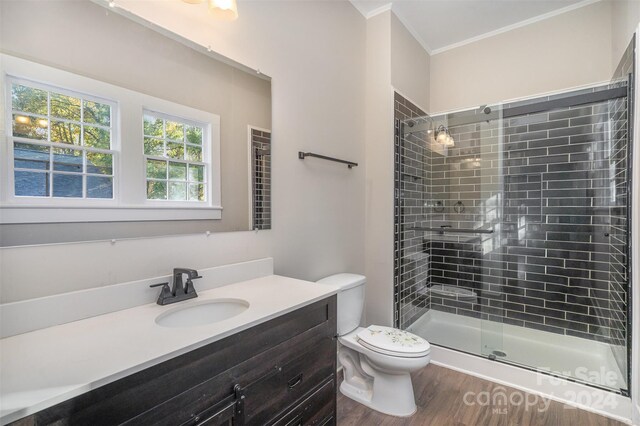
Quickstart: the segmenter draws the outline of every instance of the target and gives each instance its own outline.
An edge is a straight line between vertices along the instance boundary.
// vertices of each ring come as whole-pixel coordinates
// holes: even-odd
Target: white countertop
[[[0,423],[5,424],[36,412],[194,349],[223,338],[337,293],[337,287],[273,275],[202,291],[198,298],[165,306],[149,304],[18,335],[0,340]],[[168,310],[216,298],[236,298],[246,300],[250,305],[247,310],[234,317],[207,325],[179,328],[164,328],[155,323],[155,317]]]

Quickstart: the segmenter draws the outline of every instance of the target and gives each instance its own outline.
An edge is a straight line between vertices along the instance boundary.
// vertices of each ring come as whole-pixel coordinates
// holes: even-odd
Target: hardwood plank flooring
[[[391,426],[416,426],[421,425],[446,426],[450,425],[461,426],[531,426],[551,425],[556,426],[621,426],[625,424],[615,420],[530,394],[456,371],[430,364],[426,368],[412,375],[418,412],[409,418],[401,418],[384,415],[368,408],[344,396],[338,390],[337,409],[337,426],[366,426],[370,425]]]

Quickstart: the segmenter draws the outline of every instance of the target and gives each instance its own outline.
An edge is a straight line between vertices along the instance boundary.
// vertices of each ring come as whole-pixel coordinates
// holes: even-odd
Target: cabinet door
[[[244,410],[244,390],[237,384],[234,388],[234,395],[209,408],[198,414],[190,421],[182,425],[184,426],[243,426],[245,413]]]
[[[314,426],[335,425],[335,408],[336,390],[334,378],[332,378],[323,384],[309,396],[308,396],[298,405],[275,422],[272,426]]]
[[[276,371],[264,378],[246,387],[246,419],[247,425],[261,426],[269,423],[297,404],[306,395],[327,379],[334,376],[335,366],[335,341],[331,338],[323,338],[317,345],[299,353],[292,352],[290,360],[278,367]]]

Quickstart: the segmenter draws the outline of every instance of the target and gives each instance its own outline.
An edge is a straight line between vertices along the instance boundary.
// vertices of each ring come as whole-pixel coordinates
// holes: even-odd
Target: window
[[[154,112],[145,111],[143,117],[144,149],[146,169],[146,192],[147,200],[160,200],[202,202],[207,202],[207,182],[208,164],[204,160],[208,151],[209,139],[206,131],[207,127],[204,123],[199,123],[177,118]]]
[[[10,79],[11,128],[9,142],[13,156],[13,192],[16,197],[64,198],[87,199],[114,199],[114,133],[112,125],[115,112],[115,103],[77,93],[20,80]]]
[[[220,116],[212,113],[8,55],[0,54],[0,84],[3,88],[4,139],[0,145],[0,224],[23,223],[53,223],[222,219],[220,165]]]

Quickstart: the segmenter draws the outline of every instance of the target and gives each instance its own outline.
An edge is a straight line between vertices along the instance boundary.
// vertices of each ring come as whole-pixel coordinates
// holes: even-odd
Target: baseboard
[[[599,414],[628,424],[639,424],[637,420],[632,422],[632,414],[634,410],[638,412],[638,407],[633,407],[630,398],[610,392],[578,383],[568,381],[551,376],[460,352],[432,345],[431,352],[431,363],[454,370],[549,399],[574,407]]]

